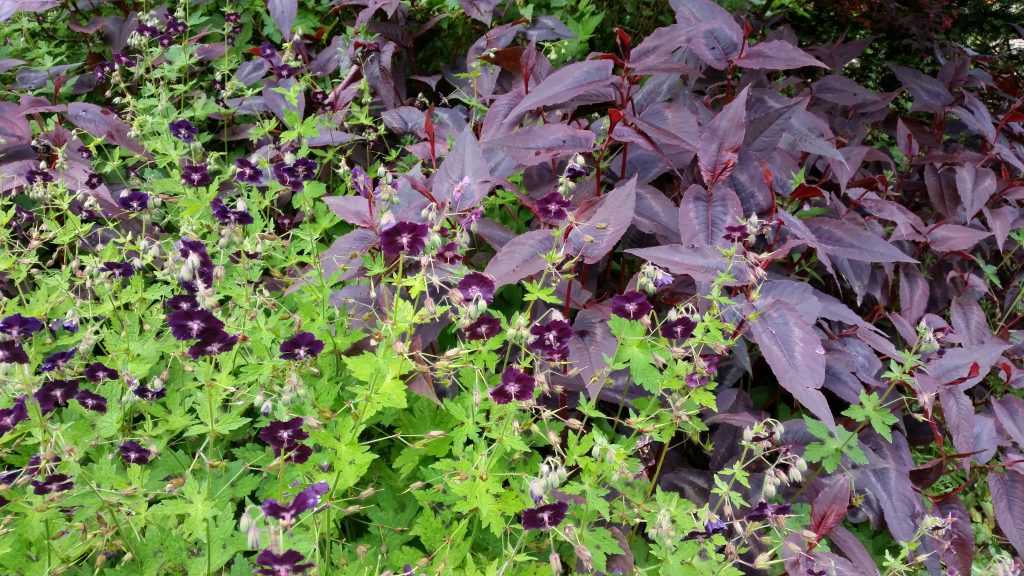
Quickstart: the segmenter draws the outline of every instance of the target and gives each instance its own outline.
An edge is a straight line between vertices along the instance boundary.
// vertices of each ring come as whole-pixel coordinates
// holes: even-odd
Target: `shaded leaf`
[[[955,224],[942,224],[931,229],[926,235],[928,242],[932,249],[941,252],[965,251],[971,249],[979,242],[992,235],[993,233]]]
[[[665,268],[674,274],[687,275],[698,281],[708,282],[713,280],[721,273],[730,269],[729,263],[723,256],[718,248],[685,246],[681,244],[671,244],[653,247],[626,250],[626,252]],[[750,270],[743,263],[735,263],[730,270],[736,280],[734,283],[745,284],[749,282],[751,278]]]
[[[603,197],[600,204],[589,219],[573,228],[568,237],[568,244],[573,253],[582,254],[584,262],[591,264],[597,262],[610,252],[632,223],[636,202],[636,185],[636,176],[623,183]]]
[[[297,14],[297,0],[267,0],[267,5],[270,15],[285,41],[291,41],[291,33]]]
[[[554,246],[554,239],[550,230],[541,229],[527,232],[508,241],[501,248],[490,260],[484,272],[493,278],[497,287],[517,282],[534,274],[541,272],[546,266],[545,254]]]
[[[797,47],[783,40],[772,40],[759,43],[746,49],[734,63],[738,66],[746,68],[770,70],[785,70],[811,66],[827,68],[826,65]]]
[[[458,137],[453,148],[445,158],[434,177],[431,186],[432,195],[439,202],[449,202],[454,210],[463,211],[476,207],[491,188],[491,175],[479,143],[468,126]]]
[[[988,479],[991,500],[995,513],[997,523],[1000,529],[1013,546],[1019,555],[1024,556],[1024,475],[1011,470],[1003,472],[989,472]]]
[[[810,530],[814,532],[819,539],[829,534],[833,528],[841,523],[846,515],[850,500],[850,482],[845,476],[840,475],[835,478],[815,497],[812,506]]]
[[[564,124],[546,124],[525,127],[515,131],[483,142],[483,147],[494,149],[505,155],[524,167],[534,166],[576,153],[591,151],[596,137],[592,131],[573,128]]]
[[[902,66],[890,64],[890,68],[905,88],[909,90],[913,99],[911,112],[927,112],[942,113],[946,107],[953,103],[953,96],[942,82],[919,71]]]
[[[111,143],[118,145],[141,155],[145,155],[146,151],[138,141],[129,136],[130,128],[111,111],[91,103],[74,102],[68,105],[67,117],[72,124],[98,138],[104,139]]]
[[[519,121],[527,112],[542,107],[562,104],[585,93],[609,86],[612,78],[613,62],[606,60],[590,60],[571,64],[559,69],[551,74],[529,92],[509,113],[504,122],[508,125]]]
[[[743,214],[739,198],[731,187],[719,185],[711,192],[696,184],[688,188],[681,199],[678,214],[678,227],[682,243],[686,245],[709,246],[727,245],[731,243],[724,239],[727,226],[736,225]]]
[[[872,232],[847,221],[828,217],[818,217],[809,219],[804,222],[813,235],[818,248],[831,255],[864,262],[900,262],[915,263],[915,260],[907,256],[900,250]]]
[[[698,161],[702,177],[708,188],[714,188],[715,184],[726,179],[736,165],[739,149],[745,134],[746,104],[749,90],[745,88],[733,101],[726,105],[702,131],[700,144],[698,148]]]

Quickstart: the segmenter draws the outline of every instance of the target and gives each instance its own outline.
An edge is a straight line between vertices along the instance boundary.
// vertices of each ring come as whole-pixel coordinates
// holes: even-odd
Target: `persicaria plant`
[[[678,574],[830,576],[1021,574],[1024,549],[1024,90],[1002,58],[932,37],[918,67],[873,64],[872,37],[803,42],[773,6],[734,15],[710,0],[669,0],[673,22],[641,36],[609,25],[602,42],[590,3],[539,2],[365,0],[150,4],[0,0],[0,30],[32,41],[0,45],[0,574],[489,574]],[[566,23],[541,8],[578,15]]]

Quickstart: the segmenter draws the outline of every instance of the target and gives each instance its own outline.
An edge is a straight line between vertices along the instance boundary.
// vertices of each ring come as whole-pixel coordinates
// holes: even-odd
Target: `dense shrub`
[[[0,27],[12,41],[0,49],[5,101],[0,104],[0,378],[0,572],[23,574],[485,574],[602,573],[830,575],[1020,573],[1024,542],[1024,372],[1022,338],[1024,259],[1024,112],[1018,87],[992,71],[1000,62],[939,42],[934,74],[897,64],[878,71],[896,90],[870,90],[844,74],[870,45],[865,39],[802,47],[788,27],[758,28],[706,0],[672,0],[673,22],[641,37],[610,27],[615,46],[592,54],[567,25],[544,13],[522,18],[493,0],[408,6],[396,0],[271,1],[142,8],[124,3],[0,2]],[[480,32],[464,56],[439,50],[474,28]]]

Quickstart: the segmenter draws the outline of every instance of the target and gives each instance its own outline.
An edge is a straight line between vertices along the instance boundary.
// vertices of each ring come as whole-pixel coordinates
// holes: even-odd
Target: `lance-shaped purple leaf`
[[[698,162],[703,179],[708,188],[713,188],[715,184],[727,178],[735,166],[745,133],[746,105],[749,90],[745,88],[735,99],[724,107],[713,120],[703,128],[698,149]]]
[[[27,12],[38,13],[43,12],[59,5],[61,3],[56,0],[0,0],[0,22],[4,22],[19,12]]]
[[[529,92],[509,113],[503,123],[508,126],[516,123],[527,113],[538,108],[563,104],[586,93],[599,91],[611,87],[613,64],[610,60],[589,60],[571,64],[559,69],[548,76]]]
[[[990,169],[971,164],[956,166],[956,184],[964,212],[965,221],[969,221],[981,210],[996,191],[997,181],[995,173]]]
[[[622,184],[603,197],[600,204],[589,219],[573,228],[568,237],[568,244],[573,253],[582,254],[584,262],[591,264],[598,262],[611,251],[632,223],[636,201],[636,175],[628,181]]]
[[[291,40],[291,33],[297,14],[297,0],[267,0],[267,7],[272,19],[286,42]]]
[[[1000,427],[1010,439],[1017,443],[1018,447],[1024,450],[1024,400],[1011,395],[1006,395],[999,399],[992,402],[993,412]]]
[[[947,252],[966,251],[971,249],[979,242],[991,236],[990,232],[955,224],[941,224],[929,230],[926,236],[930,247],[937,252]]]
[[[633,225],[644,232],[668,239],[673,239],[679,236],[678,219],[674,213],[678,211],[674,204],[664,193],[650,185],[638,185]]]
[[[860,85],[848,77],[839,75],[829,75],[819,80],[812,85],[812,93],[815,98],[844,106],[855,106],[879,102],[880,98],[878,94]]]
[[[832,255],[863,262],[896,262],[917,263],[914,259],[910,258],[897,248],[877,235],[846,220],[824,217],[816,217],[805,221],[806,226],[813,234],[816,248]]]
[[[491,188],[492,181],[488,166],[485,160],[479,143],[473,134],[471,128],[467,126],[458,137],[453,148],[445,158],[434,177],[431,187],[432,194],[437,201],[443,203],[447,201],[452,208],[461,211],[475,208]]]
[[[459,0],[460,5],[468,16],[490,26],[494,10],[501,0]]]
[[[323,199],[333,213],[343,220],[354,225],[365,228],[369,228],[373,226],[374,222],[370,214],[368,199],[358,196],[330,196]]]
[[[596,135],[591,131],[574,128],[564,124],[545,124],[525,127],[510,133],[483,142],[484,147],[495,151],[510,158],[523,167],[534,166],[576,153],[592,151]]]
[[[912,98],[912,105],[911,112],[926,112],[943,113],[944,109],[955,101],[953,96],[942,82],[917,70],[897,65],[889,65],[891,69],[904,87],[910,91]]]
[[[361,266],[363,254],[370,248],[378,244],[378,236],[374,231],[360,228],[352,231],[338,238],[321,256],[321,268],[325,278],[331,278],[334,274],[340,273],[338,280],[345,280],[353,278],[357,275]]]
[[[584,309],[579,312],[573,324],[574,334],[569,342],[569,360],[574,368],[579,370],[587,391],[591,398],[596,398],[605,382],[607,363],[606,358],[614,357],[617,345],[607,323],[607,314],[594,309]]]
[[[776,300],[758,301],[755,306],[759,313],[756,319],[750,323],[750,334],[781,385],[805,408],[831,428],[835,426],[834,419],[826,399],[820,390],[824,382],[826,364],[825,351],[812,326],[801,318],[799,312],[787,303]]]
[[[939,398],[946,424],[952,438],[952,442],[957,452],[965,454],[973,452],[979,447],[975,447],[975,437],[976,419],[973,405],[966,393],[958,388],[950,386],[941,386],[939,390]],[[971,458],[961,458],[960,463],[966,471],[970,466]]]
[[[828,68],[826,65],[797,47],[783,40],[773,40],[759,43],[746,49],[735,62],[736,65],[745,68],[771,70],[787,70],[810,66]]]
[[[141,155],[145,155],[146,151],[140,143],[129,135],[130,128],[111,111],[91,103],[74,102],[68,105],[67,116],[68,120],[77,127],[97,137]]]
[[[953,495],[944,498],[935,504],[933,514],[941,518],[947,518],[951,521],[944,534],[935,538],[940,557],[950,570],[949,576],[970,576],[972,572],[972,566],[975,546],[971,516],[964,505],[957,496]]]
[[[1004,472],[989,472],[988,479],[991,500],[995,513],[997,523],[1000,529],[1013,546],[1019,555],[1024,556],[1024,475],[1012,470],[1008,470]]]
[[[501,248],[490,260],[484,272],[494,278],[496,287],[514,283],[540,272],[546,267],[545,255],[554,247],[554,238],[551,231],[547,229],[540,229],[527,232],[513,238],[504,244]]]
[[[812,506],[810,530],[819,538],[829,535],[835,526],[839,525],[846,516],[849,505],[851,492],[849,479],[844,475],[838,475],[822,489],[814,499]]]
[[[735,279],[728,285],[745,285],[753,279],[749,266],[742,262],[734,262],[731,266],[718,248],[685,246],[681,244],[669,244],[650,248],[628,249],[627,252],[666,269],[674,274],[687,275],[700,282],[713,281],[720,273],[728,271]]]
[[[678,226],[682,244],[710,247],[729,244],[725,239],[726,227],[736,225],[742,216],[742,208],[739,198],[732,188],[723,185],[717,186],[712,193],[697,184],[690,186],[683,195],[678,212]]]

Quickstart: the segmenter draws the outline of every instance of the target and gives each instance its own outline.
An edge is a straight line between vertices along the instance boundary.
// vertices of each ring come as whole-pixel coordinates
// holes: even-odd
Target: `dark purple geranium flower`
[[[638,320],[648,314],[653,309],[645,295],[637,291],[630,291],[623,294],[615,296],[612,300],[611,310],[613,314],[631,320]]]
[[[541,198],[537,203],[537,208],[542,218],[552,221],[560,221],[564,219],[568,216],[568,210],[570,203],[562,194],[556,191],[548,194]]]
[[[426,224],[403,221],[399,221],[381,233],[381,247],[385,257],[394,258],[401,254],[412,256],[419,255],[423,250],[428,231]]]
[[[458,284],[458,289],[463,299],[468,302],[472,302],[478,298],[488,303],[492,301],[495,290],[495,282],[489,275],[478,272],[471,272],[462,278]]]
[[[501,323],[497,318],[489,314],[486,314],[481,316],[464,330],[469,340],[487,340],[498,334],[501,328]]]
[[[761,500],[759,503],[748,511],[744,517],[747,521],[762,521],[770,519],[776,516],[781,516],[788,515],[791,511],[790,505],[786,504],[771,504]]]
[[[530,530],[541,529],[543,530],[552,528],[560,524],[564,519],[568,510],[568,504],[564,502],[555,502],[555,503],[544,505],[538,507],[525,510],[522,513],[521,520],[524,530]]]
[[[98,174],[94,173],[90,173],[85,182],[86,187],[91,190],[95,190],[103,184],[103,178]]]
[[[283,161],[278,161],[272,165],[272,172],[276,180],[281,184],[295,190],[301,189],[302,184],[302,180],[296,167]]]
[[[165,33],[175,36],[179,36],[186,33],[188,29],[188,24],[172,16],[169,15],[165,26]]]
[[[8,408],[0,409],[0,436],[11,430],[19,423],[27,419],[28,415],[25,398],[24,396],[18,398],[12,406]]]
[[[79,389],[79,382],[76,380],[55,380],[46,383],[37,390],[34,395],[43,413],[48,413],[59,407],[65,407],[70,400],[75,397]]]
[[[290,576],[303,574],[313,567],[312,563],[303,562],[305,559],[302,554],[295,550],[290,549],[279,555],[274,553],[269,549],[265,549],[256,557],[256,563],[261,567],[257,569],[257,573],[263,576]]]
[[[36,169],[30,169],[26,174],[25,178],[30,185],[42,182],[54,182],[54,176],[48,171]]]
[[[292,163],[292,167],[300,179],[300,180],[305,181],[311,180],[316,177],[316,173],[318,168],[318,164],[315,160],[308,158],[299,158]]]
[[[99,382],[105,380],[112,380],[117,379],[119,375],[117,371],[99,362],[94,362],[85,367],[84,374],[87,379],[92,382]]]
[[[589,171],[586,165],[575,159],[569,162],[564,173],[567,178],[576,179],[587,175]]]
[[[721,519],[715,519],[706,522],[703,531],[690,531],[684,538],[685,540],[689,540],[701,538],[710,538],[716,534],[726,534],[728,531],[728,527]]]
[[[257,185],[262,183],[265,177],[263,171],[254,163],[244,158],[238,158],[235,162],[236,171],[235,176],[236,181],[246,183]]]
[[[181,170],[182,180],[186,185],[194,187],[201,187],[209,185],[212,181],[212,177],[209,173],[207,166],[204,164],[198,164],[186,163]]]
[[[164,397],[166,394],[166,388],[150,388],[144,385],[137,385],[132,391],[136,396],[145,401],[152,401]]]
[[[535,386],[535,380],[533,376],[513,367],[509,367],[504,370],[501,379],[501,384],[490,391],[491,398],[498,404],[505,404],[515,401],[524,401],[532,399]]]
[[[557,360],[564,359],[568,353],[568,345],[573,333],[571,326],[565,320],[557,319],[544,324],[533,326],[530,331],[532,338],[528,346],[533,351],[540,354],[548,360]]]
[[[45,358],[38,368],[39,372],[48,372],[56,370],[63,367],[65,365],[76,355],[77,349],[73,347],[64,351],[53,353]]]
[[[322,495],[328,491],[328,484],[324,482],[318,482],[310,486],[296,495],[292,502],[286,506],[281,504],[274,499],[267,499],[262,505],[262,510],[266,516],[275,518],[286,524],[290,524],[299,515],[304,512],[315,508],[318,504]]]
[[[247,225],[253,223],[253,218],[246,210],[237,208],[233,209],[224,204],[223,200],[218,196],[213,199],[210,204],[213,215],[222,225]]]
[[[316,338],[312,333],[306,332],[302,332],[297,334],[288,340],[282,342],[280,346],[281,358],[287,360],[302,360],[315,357],[320,354],[324,347],[324,343]]]
[[[670,320],[663,323],[660,329],[661,335],[672,340],[685,340],[691,336],[696,325],[694,321],[686,317],[680,317],[674,320]]]
[[[213,356],[230,350],[238,343],[238,335],[234,334],[229,334],[220,329],[202,334],[200,340],[191,346],[188,351],[189,356],[193,359],[197,359],[204,356]]]
[[[149,202],[149,195],[139,190],[133,190],[130,192],[119,196],[117,200],[118,205],[123,209],[130,212],[135,212],[147,210]]]
[[[188,119],[179,119],[169,123],[169,128],[171,135],[175,138],[187,143],[193,142],[198,133],[197,129]]]
[[[129,68],[136,66],[137,62],[137,58],[131,55],[121,52],[113,52],[112,59],[113,63],[118,67]]]
[[[372,180],[362,167],[356,165],[351,170],[351,181],[353,186],[359,195],[365,198],[369,198],[373,194],[374,188]]]
[[[258,433],[258,437],[277,451],[286,450],[308,438],[308,434],[302,430],[303,419],[300,417],[296,417],[289,420],[279,421],[272,421]]]
[[[120,455],[127,463],[142,464],[148,463],[152,457],[152,452],[134,441],[129,440],[121,444],[119,448]]]
[[[201,308],[198,302],[194,296],[186,294],[187,295],[179,295],[172,297],[165,302],[165,308],[168,312],[181,311],[197,311]]]
[[[722,238],[730,242],[741,242],[748,238],[749,234],[747,226],[743,224],[738,225],[725,226],[725,233]]]
[[[107,410],[107,401],[105,397],[87,390],[80,389],[75,396],[75,399],[85,408],[94,412],[105,413]]]
[[[0,341],[0,364],[4,363],[27,364],[29,361],[29,357],[19,342],[12,340]]]
[[[17,313],[0,320],[0,334],[4,334],[15,340],[20,340],[31,336],[43,328],[43,322],[37,318],[24,316]]]
[[[436,256],[439,261],[446,264],[456,264],[462,261],[463,257],[458,251],[458,244],[454,242],[447,242],[438,252]]]
[[[73,482],[70,477],[64,474],[52,474],[47,476],[41,481],[32,481],[31,484],[34,488],[33,492],[38,495],[42,495],[53,494],[69,490],[73,487]]]
[[[196,310],[185,310],[173,312],[167,315],[167,321],[173,335],[180,340],[201,339],[204,334],[217,332],[223,330],[224,324],[210,312],[206,310],[200,309]]]
[[[277,56],[277,51],[273,45],[269,41],[264,41],[259,48],[259,55],[263,58],[268,60],[273,59]]]
[[[111,273],[114,278],[127,278],[133,276],[136,270],[132,264],[125,262],[115,262],[111,261],[102,263],[102,269],[107,272]]]

